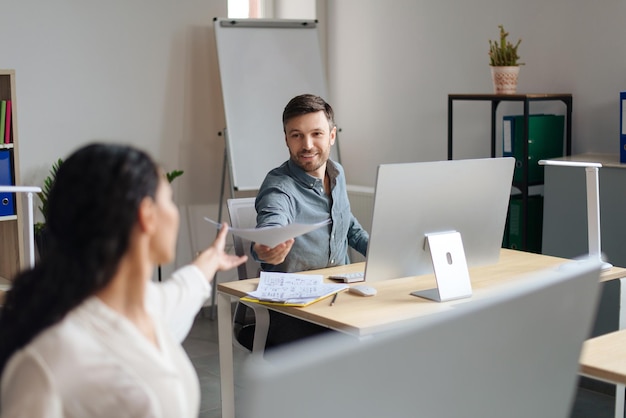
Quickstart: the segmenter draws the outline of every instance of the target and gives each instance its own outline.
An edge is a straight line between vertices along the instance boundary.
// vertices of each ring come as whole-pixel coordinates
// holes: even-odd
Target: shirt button
[[[320,188],[320,192],[322,192],[323,194],[324,190],[323,188],[324,187]]]
[[[335,262],[335,260],[333,259],[331,259],[331,264],[334,264]]]

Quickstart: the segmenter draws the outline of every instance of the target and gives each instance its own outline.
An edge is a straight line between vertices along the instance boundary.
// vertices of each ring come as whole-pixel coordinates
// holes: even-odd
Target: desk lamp
[[[540,160],[537,164],[543,165],[578,167],[584,167],[586,172],[587,208],[588,232],[588,250],[590,259],[596,259],[602,263],[602,270],[610,269],[612,265],[602,259],[601,244],[600,218],[599,197],[599,169],[603,165],[599,163],[553,160]]]

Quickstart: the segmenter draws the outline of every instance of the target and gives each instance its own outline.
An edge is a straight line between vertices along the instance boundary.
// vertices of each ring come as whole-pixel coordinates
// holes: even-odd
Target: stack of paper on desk
[[[259,284],[256,291],[251,292],[241,300],[265,304],[275,304],[285,306],[305,306],[334,294],[348,288],[346,284],[323,283],[323,275],[313,275],[286,273],[265,272],[261,272]]]

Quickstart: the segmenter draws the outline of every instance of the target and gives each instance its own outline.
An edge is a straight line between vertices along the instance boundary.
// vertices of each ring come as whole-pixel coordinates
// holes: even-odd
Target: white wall
[[[167,170],[182,169],[186,173],[174,182],[176,199],[181,209],[181,231],[177,265],[188,262],[196,252],[211,241],[215,234],[201,216],[216,217],[223,153],[223,139],[216,134],[225,127],[212,24],[213,17],[227,15],[226,1],[174,0],[117,0],[90,2],[75,0],[40,1],[30,0],[17,2],[1,0],[0,19],[0,67],[16,69],[21,179],[22,184],[39,185],[53,161],[68,154],[78,146],[95,140],[131,143],[149,151]],[[166,266],[163,271],[168,272],[175,266]]]
[[[301,19],[316,19],[316,4],[315,0],[275,0],[273,14],[275,18],[283,18],[290,19],[288,18]]]
[[[622,0],[591,2],[580,0],[477,0],[473,1],[451,0],[428,1],[424,0],[343,0],[327,1],[329,84],[331,97],[342,132],[341,138],[342,156],[349,183],[370,186],[374,184],[376,167],[379,163],[439,160],[447,157],[447,94],[452,93],[492,93],[488,62],[488,40],[498,38],[498,25],[503,24],[513,40],[523,38],[519,50],[522,63],[518,93],[573,93],[573,152],[619,152],[619,90],[626,90],[626,2]],[[455,158],[489,156],[489,103],[456,103],[454,110],[454,132]],[[546,111],[562,111],[563,106],[549,105]],[[544,106],[530,108],[544,112]],[[522,112],[519,104],[511,110]]]
[[[514,39],[523,38],[519,53],[526,64],[522,69],[519,92],[557,92],[574,94],[573,151],[618,152],[618,92],[626,88],[626,1],[608,0],[593,3],[580,0],[477,0],[470,2],[459,0],[344,0],[338,1],[318,0],[317,10],[322,30],[322,45],[327,49],[330,96],[341,129],[342,156],[350,184],[373,186],[377,164],[385,162],[420,161],[446,159],[447,93],[491,93],[487,56],[488,40],[498,37],[498,24],[503,23]],[[129,142],[148,150],[168,170],[179,168],[186,172],[174,185],[182,217],[177,266],[189,261],[195,252],[211,241],[213,233],[201,217],[216,217],[223,152],[223,141],[216,133],[224,127],[224,121],[211,18],[226,15],[226,0],[113,0],[90,3],[78,0],[20,1],[0,0],[0,67],[16,69],[21,179],[23,184],[40,184],[52,162],[80,145],[95,140]],[[474,103],[455,106],[455,146],[461,158],[488,155],[489,104]]]

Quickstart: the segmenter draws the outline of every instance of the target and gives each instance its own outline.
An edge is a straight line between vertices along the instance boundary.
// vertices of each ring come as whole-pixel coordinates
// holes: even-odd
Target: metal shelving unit
[[[529,152],[528,146],[530,106],[531,102],[560,101],[565,105],[565,155],[571,155],[571,138],[572,94],[520,94],[508,95],[486,94],[448,94],[448,143],[447,156],[448,160],[453,160],[453,110],[455,101],[486,101],[491,102],[491,158],[496,157],[496,117],[498,106],[503,102],[521,102],[523,106],[523,119],[524,145],[522,167],[522,182],[513,182],[513,186],[520,190],[522,199],[522,225],[527,226],[528,222],[529,174],[528,156]],[[522,250],[527,248],[528,232],[525,228],[522,232]]]

